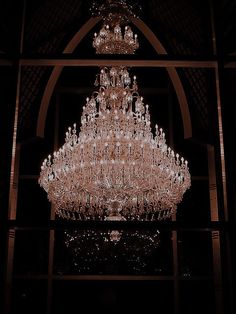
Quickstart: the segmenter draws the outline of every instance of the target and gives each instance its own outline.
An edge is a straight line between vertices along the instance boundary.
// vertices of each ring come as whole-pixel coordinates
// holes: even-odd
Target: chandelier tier
[[[87,101],[82,113],[80,131],[77,135],[76,124],[66,132],[65,144],[57,151],[53,153],[53,157],[49,156],[42,164],[39,182],[48,194],[48,198],[55,206],[56,213],[63,218],[78,219],[127,220],[131,219],[146,220],[163,219],[169,217],[175,212],[177,204],[181,201],[184,193],[190,186],[190,175],[187,162],[166,145],[165,134],[162,129],[156,126],[154,136],[152,132],[148,105],[144,105],[143,98],[139,95],[136,77],[131,78],[127,69],[123,67],[115,67],[111,68],[103,68],[97,78],[95,84],[98,88]]]
[[[134,35],[132,30],[130,26],[125,26],[124,33],[123,36],[121,27],[118,23],[114,28],[115,29],[110,29],[109,25],[104,25],[100,31],[99,34],[95,33],[94,35],[93,46],[96,50],[96,54],[134,54],[135,50],[139,47],[138,39],[137,38],[137,34]]]

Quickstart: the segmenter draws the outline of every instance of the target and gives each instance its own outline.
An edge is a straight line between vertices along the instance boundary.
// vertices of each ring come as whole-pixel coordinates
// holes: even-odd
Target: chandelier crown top
[[[137,17],[133,12],[133,8],[134,7],[122,0],[118,0],[116,1],[107,1],[106,3],[99,5],[96,3],[93,4],[92,10],[93,14],[101,17],[103,21],[103,25],[101,29],[98,34],[94,33],[93,46],[96,50],[96,54],[133,54],[139,46],[137,34],[133,34],[131,27],[127,25],[132,17]]]
[[[98,34],[94,33],[93,46],[96,50],[96,54],[134,54],[135,51],[139,46],[137,35],[138,34],[134,34],[130,26],[125,26],[123,33],[120,24],[116,24],[113,29],[108,25],[103,25],[101,29]]]

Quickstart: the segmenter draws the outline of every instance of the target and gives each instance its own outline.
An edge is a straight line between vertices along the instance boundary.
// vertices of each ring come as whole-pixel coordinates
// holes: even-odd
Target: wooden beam
[[[216,61],[212,60],[183,60],[173,59],[169,60],[160,58],[159,60],[124,60],[116,59],[118,60],[112,59],[114,60],[108,59],[82,59],[70,58],[72,59],[64,58],[44,58],[38,59],[32,58],[26,59],[20,59],[20,65],[25,66],[70,66],[89,67],[118,66],[141,67],[163,67],[167,68],[171,67],[173,68],[178,67],[185,68],[183,67],[192,68],[216,68]]]

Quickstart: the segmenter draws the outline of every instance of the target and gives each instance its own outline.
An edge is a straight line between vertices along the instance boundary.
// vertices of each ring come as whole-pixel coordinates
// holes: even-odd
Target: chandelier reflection
[[[149,264],[160,245],[160,234],[158,230],[101,230],[88,229],[84,230],[66,230],[64,233],[64,243],[70,256],[70,260],[72,264],[72,268],[78,273],[115,273],[129,272],[133,273],[145,273]]]
[[[41,167],[39,182],[47,193],[50,201],[54,204],[56,213],[61,217],[69,219],[128,220],[160,220],[170,217],[175,211],[185,192],[190,186],[190,175],[187,162],[167,146],[163,130],[156,125],[154,135],[151,128],[149,109],[138,92],[136,77],[131,78],[127,69],[123,67],[114,67],[112,68],[103,68],[97,78],[95,84],[98,88],[87,101],[82,113],[80,133],[77,133],[76,124],[66,132],[65,144],[51,156],[45,159]]]

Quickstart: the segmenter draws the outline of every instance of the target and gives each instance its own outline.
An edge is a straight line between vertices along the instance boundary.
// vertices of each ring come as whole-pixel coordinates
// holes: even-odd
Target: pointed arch
[[[56,84],[60,76],[63,66],[54,66],[54,67],[48,81],[45,89],[43,95],[40,106],[39,111],[37,122],[37,126],[36,135],[40,137],[44,137],[44,132],[46,119],[49,105],[50,101],[52,95]],[[100,19],[101,18],[90,18],[80,29],[73,37],[67,45],[63,52],[64,54],[68,53],[72,53],[76,48],[78,45],[91,29],[97,24]]]
[[[183,125],[184,133],[184,138],[188,138],[192,137],[192,127],[190,115],[189,108],[186,95],[181,81],[176,69],[169,67],[166,69],[168,73],[173,85],[179,102]],[[44,131],[47,113],[51,97],[55,87],[57,81],[61,73],[63,66],[55,66],[50,76],[44,92],[40,106],[38,118],[37,123],[37,128],[36,135],[40,137],[44,137]],[[162,54],[166,55],[167,52],[159,40],[149,27],[141,20],[137,18],[132,18],[132,22],[143,34],[158,54]],[[62,53],[72,53],[76,48],[81,41],[87,34],[100,20],[100,18],[90,18],[80,29],[74,36],[68,44]]]
[[[171,67],[166,68],[166,69],[168,73],[174,87],[178,100],[180,107],[183,124],[184,134],[184,138],[188,138],[192,137],[192,127],[190,113],[186,95],[181,81],[176,69]],[[132,22],[143,34],[158,54],[167,55],[167,52],[159,40],[149,27],[141,20],[133,17]]]

